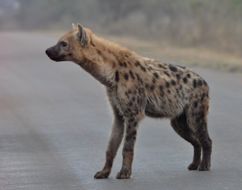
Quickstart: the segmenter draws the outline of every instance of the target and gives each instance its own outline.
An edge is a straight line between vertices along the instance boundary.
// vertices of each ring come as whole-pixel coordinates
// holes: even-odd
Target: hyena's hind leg
[[[201,159],[201,146],[199,142],[195,137],[193,133],[189,128],[187,122],[187,120],[185,112],[182,113],[182,114],[171,120],[171,125],[176,132],[184,139],[192,144],[194,149],[193,161],[192,162],[188,167],[189,170],[197,170],[199,166]]]
[[[103,169],[95,174],[94,178],[99,179],[107,178],[109,175],[111,171],[113,163],[113,161],[116,155],[118,149],[122,140],[124,131],[124,121],[123,117],[116,108],[113,108],[114,114],[114,121],[112,130],[108,145],[106,153],[106,161],[104,166]]]
[[[188,111],[188,123],[189,127],[193,130],[202,147],[202,160],[200,164],[199,169],[201,171],[206,171],[210,170],[211,161],[212,145],[212,141],[209,136],[207,126],[207,122],[208,104],[208,100],[207,96],[203,95],[202,94],[201,100],[195,101],[193,103],[189,108]]]

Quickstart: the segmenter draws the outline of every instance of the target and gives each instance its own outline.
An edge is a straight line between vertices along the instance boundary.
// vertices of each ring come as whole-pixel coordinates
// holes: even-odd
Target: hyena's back
[[[124,82],[120,81],[120,88],[126,88],[121,90],[128,91],[132,95],[132,90],[136,90],[138,88],[143,88],[145,92],[146,103],[145,110],[146,115],[152,117],[163,117],[174,118],[182,113],[191,106],[201,103],[202,104],[208,104],[208,91],[209,89],[206,81],[197,74],[190,70],[184,67],[170,64],[162,63],[158,61],[150,59],[145,59],[142,61],[137,61],[132,68],[121,69],[119,75],[123,76]],[[127,83],[131,83],[131,85],[127,85]],[[126,85],[122,84],[125,83]]]

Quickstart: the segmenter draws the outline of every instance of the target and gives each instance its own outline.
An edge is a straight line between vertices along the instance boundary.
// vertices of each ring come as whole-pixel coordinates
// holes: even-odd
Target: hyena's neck
[[[89,45],[87,53],[85,53],[84,60],[78,63],[81,66],[88,72],[103,84],[108,87],[112,87],[116,85],[115,74],[116,71],[125,67],[127,67],[133,63],[135,63],[140,57],[135,53],[127,49],[107,40],[98,37],[93,35],[91,39],[90,40],[90,45]]]

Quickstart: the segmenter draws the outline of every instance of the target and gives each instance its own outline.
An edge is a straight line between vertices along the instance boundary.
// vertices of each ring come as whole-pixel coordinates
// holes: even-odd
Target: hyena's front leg
[[[124,129],[124,122],[123,118],[118,112],[118,110],[114,109],[114,121],[112,130],[108,146],[106,153],[106,161],[104,166],[103,169],[95,174],[94,178],[99,179],[107,178],[109,175],[110,174],[113,162],[114,159],[118,149],[123,137]]]
[[[135,144],[137,131],[138,123],[140,120],[140,118],[136,116],[131,116],[133,117],[127,118],[126,123],[126,134],[123,149],[123,160],[122,167],[120,171],[117,175],[116,178],[119,179],[126,179],[130,178],[132,171],[132,164],[134,152],[134,146]]]

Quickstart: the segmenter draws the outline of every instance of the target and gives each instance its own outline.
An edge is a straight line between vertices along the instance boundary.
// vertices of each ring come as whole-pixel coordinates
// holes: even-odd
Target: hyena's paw
[[[210,163],[206,162],[202,162],[199,167],[199,169],[198,167],[199,171],[209,171],[210,169]]]
[[[117,174],[116,178],[119,179],[129,179],[131,176],[131,170],[127,168],[122,168],[120,172]]]
[[[95,175],[94,178],[97,179],[103,179],[108,178],[108,177],[110,173],[110,171],[106,170],[100,170],[102,171],[98,171]]]
[[[188,170],[197,170],[199,166],[199,163],[192,163],[188,166]]]

